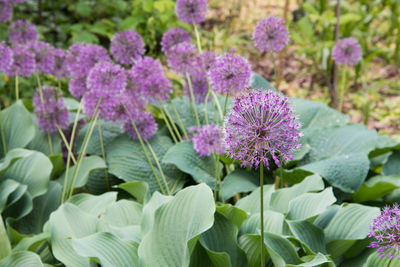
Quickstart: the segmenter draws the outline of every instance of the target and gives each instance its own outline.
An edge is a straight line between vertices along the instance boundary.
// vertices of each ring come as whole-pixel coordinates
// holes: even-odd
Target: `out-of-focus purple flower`
[[[213,90],[221,94],[233,94],[239,92],[243,90],[247,87],[250,80],[251,72],[251,66],[249,62],[243,57],[239,55],[235,55],[231,52],[218,57],[209,72],[210,83]]]
[[[172,93],[170,81],[166,78],[161,63],[157,60],[150,57],[145,57],[138,61],[132,68],[133,76],[134,80],[146,99],[150,101],[155,102],[164,101],[168,99],[170,94]]]
[[[398,252],[400,248],[400,210],[398,204],[394,204],[393,207],[387,206],[383,209],[380,215],[371,223],[370,230],[368,237],[376,239],[370,243],[369,247],[378,248],[378,252],[381,258],[386,256],[393,260],[393,252],[396,251]],[[400,260],[400,256],[398,254],[397,258]]]
[[[187,31],[181,28],[173,28],[164,33],[164,34],[162,38],[161,47],[162,47],[162,51],[168,56],[169,52],[170,49],[176,45],[180,43],[186,42],[191,43],[191,38]]]
[[[71,78],[69,81],[69,91],[74,98],[80,99],[88,90],[86,86],[86,77],[82,77],[80,78]]]
[[[203,70],[204,71],[207,73],[213,66],[215,64],[217,56],[215,52],[211,51],[205,51],[200,55],[199,60]]]
[[[168,60],[168,64],[171,69],[178,73],[183,73],[190,72],[197,67],[198,59],[198,55],[197,50],[193,44],[188,42],[184,42],[176,45],[172,47],[169,51]]]
[[[121,94],[125,90],[126,84],[126,77],[124,69],[118,65],[108,62],[100,62],[91,69],[87,78],[87,87],[92,93],[96,94],[99,98],[102,96],[117,96]]]
[[[10,20],[12,13],[12,4],[7,2],[0,1],[0,22],[8,22],[6,21]]]
[[[62,129],[66,128],[69,123],[69,114],[68,110],[64,104],[61,92],[53,90],[51,87],[42,87],[40,92],[38,88],[33,98],[35,113],[37,118],[39,127],[46,132],[52,133],[58,131],[58,127]]]
[[[4,41],[0,41],[0,71],[5,73],[9,72],[11,65],[12,67],[13,61],[13,52],[11,48],[7,46],[5,42]]]
[[[205,72],[201,71],[193,71],[195,72],[191,72],[189,76],[193,91],[194,98],[197,103],[204,103],[208,90],[208,85],[207,76]],[[185,80],[184,91],[187,96],[190,97],[190,93],[189,82],[186,77]]]
[[[222,131],[220,127],[216,125],[205,125],[198,128],[191,128],[189,131],[194,135],[191,139],[194,148],[197,153],[201,156],[209,156],[213,154],[221,154],[221,155],[225,154],[226,146],[222,137]]]
[[[54,62],[54,66],[52,71],[51,72],[52,75],[57,78],[64,78],[68,77],[68,71],[66,67],[66,51],[62,49],[55,49],[53,50]]]
[[[114,121],[115,122],[126,122],[126,121],[131,119],[137,112],[141,112],[144,111],[144,106],[145,108],[146,103],[143,98],[139,97],[135,98],[132,98],[131,95],[130,96],[126,90],[124,93],[119,96],[118,95],[119,101],[120,102],[113,106],[113,111],[110,118],[107,119]]]
[[[22,3],[26,1],[24,0],[10,0],[10,2],[15,4],[20,3]]]
[[[357,40],[353,38],[346,38],[339,41],[338,42],[334,47],[332,53],[333,60],[338,64],[341,65],[346,65],[353,66],[357,64],[360,60],[361,59],[362,51],[360,46]]]
[[[122,64],[131,65],[134,63],[134,60],[138,60],[145,53],[144,44],[142,37],[137,33],[133,31],[128,30],[128,31],[119,32],[112,38],[110,50],[115,60]]]
[[[126,77],[126,87],[125,92],[123,98],[126,102],[128,98],[129,100],[135,103],[135,106],[139,109],[143,109],[147,103],[146,102],[145,98],[146,94],[146,88],[142,88],[142,86],[139,86],[136,80],[134,71],[131,69],[125,71]]]
[[[69,47],[69,48],[66,52],[66,61],[65,59],[66,69],[67,69],[69,74],[72,75],[72,73],[77,72],[78,67],[79,69],[78,63],[78,59],[81,53],[87,45],[86,43],[78,43]]]
[[[141,111],[134,111],[130,120],[125,121],[124,128],[131,138],[136,140],[138,137],[135,130],[133,126],[133,122],[135,124],[138,131],[142,139],[146,141],[150,139],[154,136],[157,131],[157,124],[156,122],[153,114]]]
[[[196,24],[200,23],[204,21],[207,13],[208,5],[207,0],[177,0],[175,8],[176,13],[179,19],[187,23],[191,24],[195,23]]]
[[[33,53],[35,57],[36,68],[36,72],[40,72],[44,74],[50,74],[54,68],[55,59],[54,58],[54,48],[47,43],[40,41],[34,41],[36,42],[31,42],[26,45],[29,51]]]
[[[38,34],[35,25],[23,20],[17,20],[11,25],[9,29],[9,33],[8,37],[10,42],[14,44],[25,44],[32,41],[36,41],[38,38]]]
[[[14,76],[18,75],[21,76],[28,77],[34,72],[36,67],[35,64],[35,58],[34,54],[29,51],[26,47],[18,45],[17,45],[13,47],[13,63],[6,73],[9,76]]]
[[[85,93],[83,97],[83,110],[85,114],[89,117],[91,117],[95,115],[96,108],[98,104],[97,112],[98,112],[100,118],[107,120],[113,120],[114,108],[120,104],[120,98],[110,95],[106,95],[100,96],[94,92],[90,91]]]
[[[289,33],[286,25],[284,21],[276,17],[269,17],[263,19],[259,21],[254,30],[253,34],[253,38],[255,45],[260,51],[276,53],[281,51],[289,42]]]
[[[262,161],[264,166],[269,169],[271,157],[277,166],[290,159],[293,159],[292,152],[300,147],[299,142],[302,135],[299,130],[301,126],[293,112],[287,98],[279,93],[271,91],[262,92],[262,91],[255,90],[236,98],[232,110],[225,116],[224,139],[228,147],[228,151],[232,158],[241,162],[241,166],[246,165],[257,168]]]

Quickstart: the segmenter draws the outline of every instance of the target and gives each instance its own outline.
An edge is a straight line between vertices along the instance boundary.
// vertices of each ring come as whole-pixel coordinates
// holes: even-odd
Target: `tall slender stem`
[[[99,134],[99,138],[101,150],[103,159],[106,164],[106,157],[104,145],[102,133],[101,125],[100,121],[97,121],[98,130]],[[106,180],[106,184],[108,189],[110,188],[109,177],[107,169],[104,169],[105,176]]]
[[[160,111],[164,121],[168,129],[173,140],[175,144],[179,142],[178,141],[173,131],[165,114],[163,108],[160,108]]]
[[[215,179],[214,190],[214,198],[215,202],[217,201],[218,197],[217,191],[218,191],[217,187],[219,184],[218,179],[219,181],[218,165],[219,158],[218,160],[217,155],[214,155],[215,171],[215,177],[216,181]]]
[[[59,133],[68,151],[68,153],[72,156],[70,156],[74,164],[76,164],[77,163],[71,147],[68,142],[68,141],[65,136],[61,128],[57,126]]]
[[[16,99],[18,102],[19,98],[19,76],[20,75],[16,74],[15,79],[15,87]]]
[[[175,132],[177,137],[178,137],[179,141],[182,141],[182,137],[173,120],[171,115],[170,114],[168,110],[164,104],[164,103],[161,102],[162,108],[163,108],[165,113],[171,124],[173,129],[174,129]]]
[[[261,217],[260,221],[261,231],[261,267],[264,267],[265,265],[264,254],[264,201],[263,188],[264,184],[263,177],[263,172],[264,168],[263,163],[261,160],[260,167],[260,217]]]
[[[340,90],[339,107],[339,111],[342,111],[343,107],[344,100],[346,89],[347,71],[345,67],[346,66],[343,66],[343,70],[341,74],[342,75],[341,80]]]
[[[205,120],[207,126],[209,124],[208,115],[208,99],[211,92],[210,93],[210,89],[209,89],[205,97],[204,106],[205,104]]]
[[[215,102],[216,105],[220,116],[221,122],[222,123],[223,123],[224,117],[223,112],[218,99],[217,95],[211,90],[211,94],[213,95]]]
[[[51,135],[48,131],[47,133],[49,146],[49,149],[50,155],[53,155],[54,151],[53,153],[53,148]]]
[[[166,188],[168,196],[169,195],[171,195],[170,189],[169,188],[168,183],[165,176],[156,154],[152,148],[151,144],[146,140],[147,141],[145,141],[153,157],[160,172],[161,176]]]
[[[193,111],[195,115],[195,117],[198,127],[200,127],[200,123],[199,116],[197,110],[196,104],[194,96],[193,89],[190,77],[188,73],[186,71],[186,76],[189,87],[190,94],[192,102]]]
[[[193,25],[196,37],[197,45],[198,50],[201,55],[202,53],[201,43],[200,40],[200,36],[199,32],[195,23],[193,23]]]
[[[228,101],[228,97],[229,97],[228,93],[226,93],[224,104],[224,109],[223,114],[225,118],[227,106]]]
[[[184,125],[178,112],[173,101],[170,101],[171,105],[171,107],[172,107],[177,118],[181,128],[183,132],[186,139],[187,141],[189,138],[187,132]]]
[[[279,84],[277,72],[278,71],[277,68],[276,59],[274,54],[272,52],[271,56],[272,55],[274,71],[274,77],[276,90],[279,91]]]

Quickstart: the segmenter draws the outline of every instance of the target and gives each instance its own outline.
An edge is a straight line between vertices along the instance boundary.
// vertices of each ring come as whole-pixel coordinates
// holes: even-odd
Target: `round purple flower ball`
[[[13,47],[13,62],[11,66],[6,73],[9,76],[14,76],[18,75],[21,76],[28,77],[34,72],[36,67],[35,64],[35,58],[34,54],[29,51],[26,47],[19,45]]]
[[[137,140],[138,136],[133,126],[133,122],[134,123],[141,137],[144,141],[146,141],[150,139],[154,136],[157,131],[157,124],[156,122],[153,114],[141,111],[135,111],[137,112],[132,112],[133,115],[132,115],[131,119],[125,121],[124,126],[125,131],[126,131],[131,138]]]
[[[131,102],[135,102],[135,106],[139,107],[139,109],[144,109],[145,105],[147,104],[145,99],[146,93],[146,89],[141,86],[139,86],[136,80],[134,71],[131,69],[125,71],[126,77],[126,87],[123,99],[128,100]]]
[[[231,53],[227,53],[221,56],[217,57],[213,66],[208,72],[210,81],[211,87],[215,92],[222,94],[233,94],[239,92],[243,90],[248,86],[250,80],[252,69],[251,71],[251,66],[247,59],[239,55],[234,55],[232,51]]]
[[[73,48],[75,50],[70,53],[70,57],[68,61],[69,69],[73,77],[78,78],[88,76],[90,71],[97,63],[104,62],[111,62],[111,60],[106,49],[101,46],[93,44],[82,44]]]
[[[32,41],[36,41],[38,38],[38,33],[36,28],[35,25],[23,20],[17,20],[11,25],[9,29],[9,33],[8,37],[10,42],[14,44],[25,44]]]
[[[333,60],[338,64],[341,65],[346,65],[353,66],[357,64],[361,59],[362,51],[360,46],[357,40],[353,38],[346,38],[339,41],[338,42],[334,47],[332,53]]]
[[[0,22],[6,22],[10,20],[12,13],[12,5],[13,4],[1,1],[0,2]]]
[[[116,96],[120,94],[125,90],[126,84],[126,77],[124,69],[118,65],[108,62],[100,62],[91,69],[87,78],[87,88],[99,98],[103,96]]]
[[[202,71],[194,71],[196,72],[191,72],[189,76],[193,91],[194,98],[197,103],[204,103],[206,95],[207,95],[208,91],[208,82],[206,73]],[[184,91],[186,96],[190,97],[190,93],[189,82],[186,77],[185,80]]]
[[[224,139],[228,147],[228,150],[231,157],[241,162],[241,166],[248,166],[257,168],[261,161],[269,170],[271,157],[277,166],[293,158],[291,153],[300,147],[300,139],[302,134],[300,132],[301,125],[294,114],[287,98],[281,94],[273,91],[261,91],[255,90],[239,96],[235,98],[233,107],[229,113],[225,116],[224,131]]]
[[[203,51],[199,58],[200,63],[199,61],[201,67],[206,73],[212,68],[216,61],[217,55],[215,52],[211,51]]]
[[[186,42],[191,43],[191,38],[187,31],[181,28],[173,28],[164,33],[161,43],[162,50],[166,56],[167,55],[168,55],[170,49],[176,45],[180,43]]]
[[[289,34],[288,29],[284,21],[276,17],[269,17],[263,19],[257,24],[253,33],[253,38],[255,45],[260,51],[265,52],[276,53],[281,51],[288,44],[289,40]]]
[[[5,42],[4,41],[0,41],[0,71],[5,73],[9,72],[11,65],[12,67],[13,61],[13,52],[11,48],[7,46]]]
[[[133,76],[135,82],[140,89],[146,99],[150,101],[155,102],[163,101],[167,100],[172,92],[171,87],[171,83],[165,76],[163,68],[159,60],[154,59],[150,57],[145,57],[139,60],[132,68]]]
[[[112,37],[110,50],[115,60],[121,64],[132,65],[134,61],[139,59],[145,53],[144,44],[142,37],[137,33],[133,31],[126,31],[120,32]]]
[[[66,57],[65,61],[66,69],[67,69],[69,74],[72,75],[73,75],[74,72],[77,72],[78,67],[79,69],[78,63],[78,59],[82,51],[83,51],[87,44],[85,43],[78,43],[69,47],[69,48],[66,52]]]
[[[43,131],[51,133],[57,132],[58,128],[65,129],[69,124],[69,113],[67,108],[64,104],[61,92],[53,90],[51,87],[41,87],[41,93],[38,88],[33,98],[34,108],[35,106],[35,112],[39,126]]]
[[[197,49],[195,47],[192,43],[184,42],[176,45],[170,49],[168,55],[168,59],[167,57],[169,67],[173,70],[178,73],[182,73],[183,74],[187,72],[191,72],[195,68],[197,67],[198,57]]]
[[[189,24],[196,24],[200,23],[204,21],[207,13],[208,5],[207,0],[177,0],[176,3],[175,10],[177,15],[179,19]]]
[[[69,80],[68,88],[69,86],[69,91],[74,98],[80,99],[88,90],[88,88],[86,86],[86,77],[74,78],[74,77]]]
[[[35,57],[36,68],[36,72],[46,74],[50,74],[53,70],[55,61],[53,52],[54,48],[47,43],[40,41],[34,41],[36,42],[31,42],[26,45],[29,51],[33,53]]]
[[[95,92],[90,91],[85,93],[83,97],[83,110],[85,114],[89,117],[93,117],[95,115],[96,107],[100,118],[107,120],[113,120],[114,108],[120,104],[120,98],[110,95],[103,95],[100,101],[100,96]]]
[[[67,54],[65,50],[61,49],[53,49],[54,63],[53,69],[52,69],[51,73],[54,77],[59,78],[65,78],[69,76],[68,73],[68,71],[66,65],[66,60]]]
[[[198,128],[192,128],[189,130],[193,135],[191,139],[194,148],[197,153],[201,156],[209,156],[213,154],[218,154],[222,155],[225,154],[226,146],[222,137],[222,131],[220,127],[216,125],[205,125]]]
[[[133,115],[134,115],[139,111],[144,111],[144,106],[145,108],[146,103],[140,96],[136,98],[132,98],[132,96],[127,92],[129,91],[125,91],[124,93],[119,96],[118,95],[119,101],[114,107],[113,105],[113,111],[111,116],[111,120],[115,122],[126,122],[126,121],[131,119]]]

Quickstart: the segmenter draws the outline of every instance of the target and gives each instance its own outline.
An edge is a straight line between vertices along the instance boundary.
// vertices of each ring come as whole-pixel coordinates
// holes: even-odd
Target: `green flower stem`
[[[211,93],[209,89],[206,95],[204,103],[205,107],[205,120],[207,126],[209,124],[208,115],[208,100]]]
[[[106,157],[104,144],[103,139],[101,127],[101,125],[100,121],[97,121],[98,130],[99,134],[100,145],[103,159],[106,164]],[[104,169],[104,170],[106,181],[107,188],[110,189],[110,186],[109,177],[107,169]]]
[[[189,138],[186,130],[184,125],[178,112],[173,101],[170,101],[171,105],[171,107],[172,107],[177,118],[181,128],[183,132],[186,139],[187,140],[189,140]]]
[[[71,158],[74,164],[78,164],[77,163],[76,159],[72,151],[72,149],[67,140],[61,128],[57,126],[58,130],[59,133],[68,151],[68,152],[71,156]]]
[[[199,116],[197,110],[196,104],[194,96],[193,89],[190,77],[188,73],[186,71],[186,76],[189,87],[189,88],[191,99],[193,110],[198,127],[200,127],[200,123]]]
[[[225,118],[226,113],[228,98],[229,96],[227,92],[226,94],[224,104],[224,109],[223,114]]]
[[[174,182],[173,186],[170,191],[172,195],[174,193],[177,187],[180,180],[181,180],[182,176],[181,176]]]
[[[0,113],[0,130],[1,140],[3,148],[3,153],[4,155],[7,154],[7,145],[6,143],[4,131],[1,117],[1,111]]]
[[[199,32],[195,23],[193,23],[193,25],[196,37],[197,45],[198,50],[201,55],[202,53],[201,43],[200,40],[200,36]]]
[[[15,87],[16,99],[18,102],[19,98],[19,81],[18,77],[19,78],[18,74],[16,74],[15,79]]]
[[[47,133],[48,141],[49,145],[49,149],[50,155],[53,155],[54,154],[53,149],[51,134],[48,132]]]
[[[278,89],[279,86],[277,74],[277,68],[276,59],[273,53],[272,54],[274,73],[274,77],[276,90],[279,91],[279,87]]]
[[[182,137],[173,120],[168,110],[164,104],[164,103],[161,102],[162,108],[164,111],[164,112],[169,120],[175,132],[177,137],[178,137],[179,141],[182,141]]]
[[[216,202],[218,198],[217,189],[218,191],[217,186],[219,185],[218,180],[219,180],[218,163],[219,159],[218,159],[217,155],[212,155],[214,156],[215,170],[215,178],[216,180],[214,186],[214,201]]]
[[[339,110],[341,113],[343,106],[343,104],[346,90],[345,86],[346,88],[347,73],[347,71],[344,65],[343,68],[341,80],[340,90],[339,105]]]
[[[160,108],[160,111],[163,119],[168,129],[173,140],[175,144],[179,142],[178,141],[175,135],[173,130],[172,129],[166,116],[162,108]]]
[[[215,102],[216,105],[220,116],[221,121],[221,125],[223,123],[224,119],[224,115],[220,104],[218,98],[216,94],[211,90],[211,94],[213,95]]]
[[[162,179],[164,183],[168,195],[172,195],[171,194],[165,175],[159,162],[159,160],[156,154],[152,148],[151,144],[146,140],[147,141],[145,141],[156,163],[158,169],[159,169],[161,176]]]
[[[264,208],[263,197],[264,199],[263,192],[263,187],[264,183],[263,178],[263,172],[264,168],[263,163],[261,160],[260,167],[260,212],[261,218],[260,222],[261,230],[261,267],[264,267],[265,265],[264,252]]]

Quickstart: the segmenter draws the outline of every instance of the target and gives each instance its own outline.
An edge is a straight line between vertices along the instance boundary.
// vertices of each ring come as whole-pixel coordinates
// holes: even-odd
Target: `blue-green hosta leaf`
[[[29,266],[40,267],[44,267],[44,266],[39,256],[39,255],[36,254],[32,252],[26,251],[17,251],[19,252],[14,252],[6,258],[1,260],[0,263],[0,267],[8,267],[12,266],[13,267],[25,267]]]
[[[124,200],[120,200],[115,202],[108,206],[103,216],[101,217],[100,222],[101,224],[105,225],[105,229],[110,228],[116,227],[120,227],[136,225],[140,225],[142,217],[142,207],[139,203],[132,201]]]
[[[52,146],[50,150],[49,138],[48,133],[41,130],[37,124],[37,122],[36,117],[32,115],[32,118],[34,122],[35,132],[35,133],[34,137],[26,147],[31,150],[35,150],[43,153],[44,154],[49,156],[52,149],[54,155],[61,154],[61,144],[62,140],[59,133],[57,132],[50,134],[51,142]]]
[[[375,176],[370,178],[364,183],[362,185],[358,191],[352,195],[352,199],[356,202],[361,202],[372,201],[377,200],[392,192],[400,187],[400,175],[396,175],[382,176]]]
[[[271,210],[264,210],[264,231],[277,234],[282,234],[283,231],[284,215],[278,212]],[[261,218],[260,213],[256,213],[251,215],[242,225],[240,229],[240,234],[259,234],[261,231],[260,222]]]
[[[114,203],[117,199],[117,192],[108,192],[101,195],[97,196],[84,193],[75,195],[68,199],[68,202],[78,207],[83,211],[92,215],[98,217],[105,212],[108,207]]]
[[[320,253],[319,253],[314,256],[305,256],[307,257],[307,261],[306,262],[294,265],[292,264],[287,264],[286,267],[308,267],[327,266],[331,267],[335,266],[330,259],[326,256]],[[305,257],[303,257],[302,260],[305,260]],[[310,258],[312,259],[308,261],[308,258]],[[330,265],[325,265],[328,264]]]
[[[26,146],[34,138],[35,132],[35,128],[30,114],[25,107],[21,101],[17,101],[17,102],[5,109],[0,112],[0,158],[4,157],[7,152],[15,148],[22,148]]]
[[[230,204],[224,204],[216,207],[216,209],[218,212],[222,214],[236,225],[236,226],[239,230],[242,224],[247,218],[248,217],[246,212]]]
[[[304,243],[315,253],[320,252],[326,254],[325,241],[324,233],[322,229],[315,225],[307,221],[299,220],[292,220],[294,221],[287,220],[288,225],[290,229],[294,236]]]
[[[98,258],[102,266],[107,267],[122,267],[139,266],[139,260],[137,254],[137,248],[129,242],[118,237],[110,233],[106,232],[101,232],[82,238],[73,240],[73,247],[76,253],[83,257]]]
[[[303,262],[299,257],[294,246],[290,241],[279,235],[265,232],[264,235],[264,242],[266,246],[268,252],[275,266],[286,266],[286,264],[299,264]]]
[[[399,265],[399,259],[396,257],[400,257],[399,252],[397,249],[393,249],[389,250],[386,250],[385,253],[386,256],[382,258],[376,251],[369,256],[363,267],[384,267],[382,266],[389,267],[398,267]],[[393,255],[393,259],[390,259],[387,255],[390,253],[394,254]]]
[[[256,189],[251,193],[247,196],[241,199],[236,203],[236,207],[237,207],[245,211],[249,214],[253,214],[261,212],[260,211],[260,187]],[[275,190],[273,185],[264,185],[264,209],[266,209],[270,206],[270,202],[271,196],[272,194]]]
[[[194,247],[196,238],[208,229],[213,225],[214,219],[215,206],[211,189],[204,184],[195,186],[191,186],[184,189],[177,193],[175,197],[158,208],[155,213],[153,226],[143,237],[142,241],[139,246],[138,254],[141,261],[144,265],[151,266],[189,266],[190,254]]]
[[[275,89],[265,78],[254,72],[252,72],[250,79],[250,87],[254,88],[255,89],[261,89],[268,90],[268,89],[276,91],[275,90]]]
[[[261,256],[261,248],[260,243],[261,237],[259,234],[255,235],[251,234],[245,234],[240,236],[239,240],[239,244],[242,249],[246,254],[248,260],[249,266],[250,267],[258,267],[260,266]],[[268,253],[265,246],[264,247],[264,255],[268,256]]]
[[[11,252],[11,244],[8,237],[5,227],[3,223],[3,220],[0,214],[0,260],[8,256]]]
[[[237,169],[225,176],[222,184],[222,188],[221,192],[223,200],[227,200],[235,195],[235,194],[245,192],[249,192],[259,187],[259,175],[255,172],[250,172],[243,169]]]
[[[119,184],[118,187],[124,190],[143,203],[147,203],[150,198],[149,190],[148,185],[147,183],[140,181],[131,181],[133,182],[128,182]]]
[[[394,151],[382,168],[382,173],[385,175],[400,175],[400,151]]]

